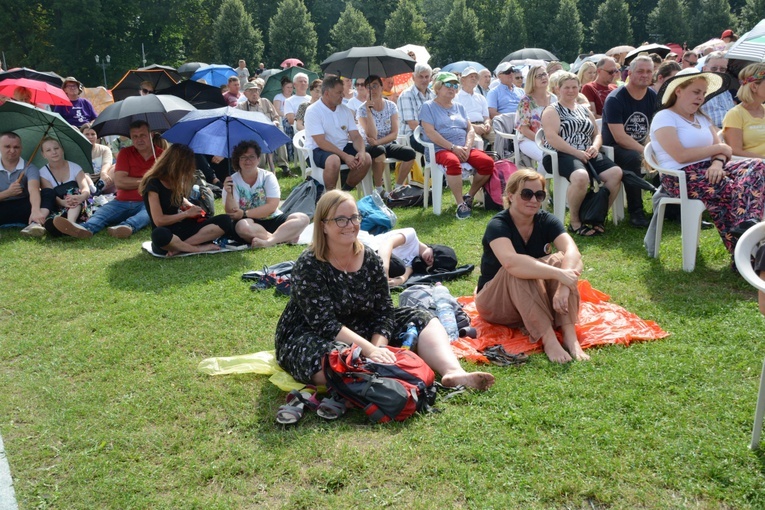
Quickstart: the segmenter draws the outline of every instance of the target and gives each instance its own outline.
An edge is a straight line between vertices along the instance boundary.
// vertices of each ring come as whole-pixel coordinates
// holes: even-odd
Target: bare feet
[[[573,339],[564,336],[563,344],[566,350],[570,353],[571,357],[575,360],[581,361],[585,361],[590,360],[590,356],[585,353],[584,352],[577,338],[576,339],[575,335]]]
[[[483,372],[472,372],[470,373],[461,371],[444,375],[441,380],[441,384],[446,387],[453,387],[461,385],[483,391],[487,390],[494,384],[495,380],[494,376],[491,374]]]
[[[196,246],[196,252],[198,252],[219,251],[221,247],[213,243],[204,243],[206,244],[201,244]]]
[[[552,338],[548,339],[543,338],[543,347],[545,353],[552,362],[564,364],[568,362],[572,361],[572,357],[566,352],[558,341],[556,336],[553,333]]]
[[[270,247],[274,245],[273,239],[270,235],[267,239],[262,239],[257,237],[253,238],[251,244],[252,248],[265,248]]]

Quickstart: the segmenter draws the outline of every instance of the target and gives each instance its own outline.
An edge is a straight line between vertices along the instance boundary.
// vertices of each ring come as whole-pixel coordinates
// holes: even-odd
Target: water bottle
[[[450,341],[452,342],[458,339],[458,329],[453,307],[451,303],[451,295],[448,289],[439,282],[434,288],[432,294],[436,309],[436,313],[447,333]]]
[[[201,194],[199,185],[195,184],[192,188],[189,198],[189,201],[195,204],[196,205],[198,205]]]
[[[401,349],[410,350],[414,342],[418,336],[418,332],[416,327],[414,323],[411,322],[407,324],[407,330],[401,334],[400,338],[402,341]]]

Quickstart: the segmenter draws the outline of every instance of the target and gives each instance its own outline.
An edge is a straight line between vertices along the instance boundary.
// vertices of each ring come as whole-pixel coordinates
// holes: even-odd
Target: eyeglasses
[[[239,157],[240,161],[253,161],[259,159],[259,157],[258,156],[250,155],[243,155]]]
[[[619,70],[617,69],[612,70],[608,70],[602,69],[602,70],[610,75],[613,75],[619,72]]]
[[[460,85],[456,83],[452,82],[447,82],[443,84],[445,87],[456,90],[460,88]]]
[[[724,67],[720,66],[712,66],[714,67],[709,67],[709,71],[714,72],[718,72],[722,73],[727,72],[727,66]]]
[[[334,221],[339,228],[345,228],[350,221],[353,225],[358,226],[363,218],[361,214],[355,214],[349,217],[344,216],[340,216],[323,220],[325,222]]]
[[[548,77],[548,73],[544,72],[543,73],[534,75],[536,76],[534,77],[540,79],[543,78]]]
[[[687,58],[683,58],[683,60],[694,66],[695,66],[698,64],[698,60],[691,60]]]
[[[532,190],[527,188],[523,188],[520,193],[521,198],[525,201],[530,201],[534,196],[537,200],[537,202],[543,202],[546,198],[546,193],[543,189],[535,192]]]
[[[367,87],[371,90],[376,90],[381,88],[381,86],[380,84],[376,82],[371,82]]]

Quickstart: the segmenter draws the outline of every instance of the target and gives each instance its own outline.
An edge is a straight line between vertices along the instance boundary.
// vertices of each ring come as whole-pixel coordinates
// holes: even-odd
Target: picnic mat
[[[601,345],[622,344],[626,346],[635,341],[659,340],[670,335],[654,322],[645,320],[617,305],[609,302],[610,296],[595,289],[585,280],[581,280],[577,283],[580,294],[580,305],[579,322],[576,326],[577,334],[584,349]],[[543,352],[542,341],[530,342],[527,334],[520,329],[488,323],[481,318],[476,310],[473,295],[457,298],[471,319],[471,325],[477,330],[477,339],[462,338],[451,344],[457,357],[480,363],[489,363],[488,359],[479,352],[488,347],[501,344],[507,352],[513,354]],[[556,332],[560,340],[560,332]]]
[[[246,244],[234,245],[227,245],[217,250],[212,250],[199,252],[181,253],[172,256],[172,257],[154,252],[152,248],[152,241],[146,241],[141,244],[143,250],[152,255],[159,258],[174,258],[205,254],[211,254],[224,253],[234,251],[239,251],[248,249],[250,246]]]

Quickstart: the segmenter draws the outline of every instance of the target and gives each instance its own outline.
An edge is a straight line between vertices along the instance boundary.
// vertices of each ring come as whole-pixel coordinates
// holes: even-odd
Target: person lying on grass
[[[376,250],[382,261],[384,270],[388,278],[389,287],[403,285],[413,273],[412,261],[419,255],[427,266],[432,266],[434,259],[433,249],[418,239],[415,229],[411,228],[396,229],[361,241]]]
[[[219,237],[230,234],[234,228],[228,215],[218,215],[208,219],[200,206],[191,203],[187,198],[192,188],[196,172],[195,154],[188,146],[181,144],[174,144],[164,151],[155,164],[144,176],[139,186],[152,226],[152,250],[156,253],[171,256],[181,253],[191,253],[217,250],[220,248],[211,242]]]
[[[589,356],[583,352],[576,334],[575,325],[578,321],[579,301],[577,283],[583,267],[580,253],[572,237],[567,234],[561,220],[540,208],[546,198],[545,177],[531,169],[519,169],[508,180],[505,191],[508,208],[494,216],[489,222],[482,240],[483,248],[481,271],[475,301],[477,312],[487,321],[512,327],[522,327],[526,329],[532,342],[542,340],[544,350],[550,360],[559,363],[566,363],[572,360],[588,360]],[[563,346],[557,339],[554,328],[560,328],[563,339]],[[552,254],[553,247],[558,251]]]

